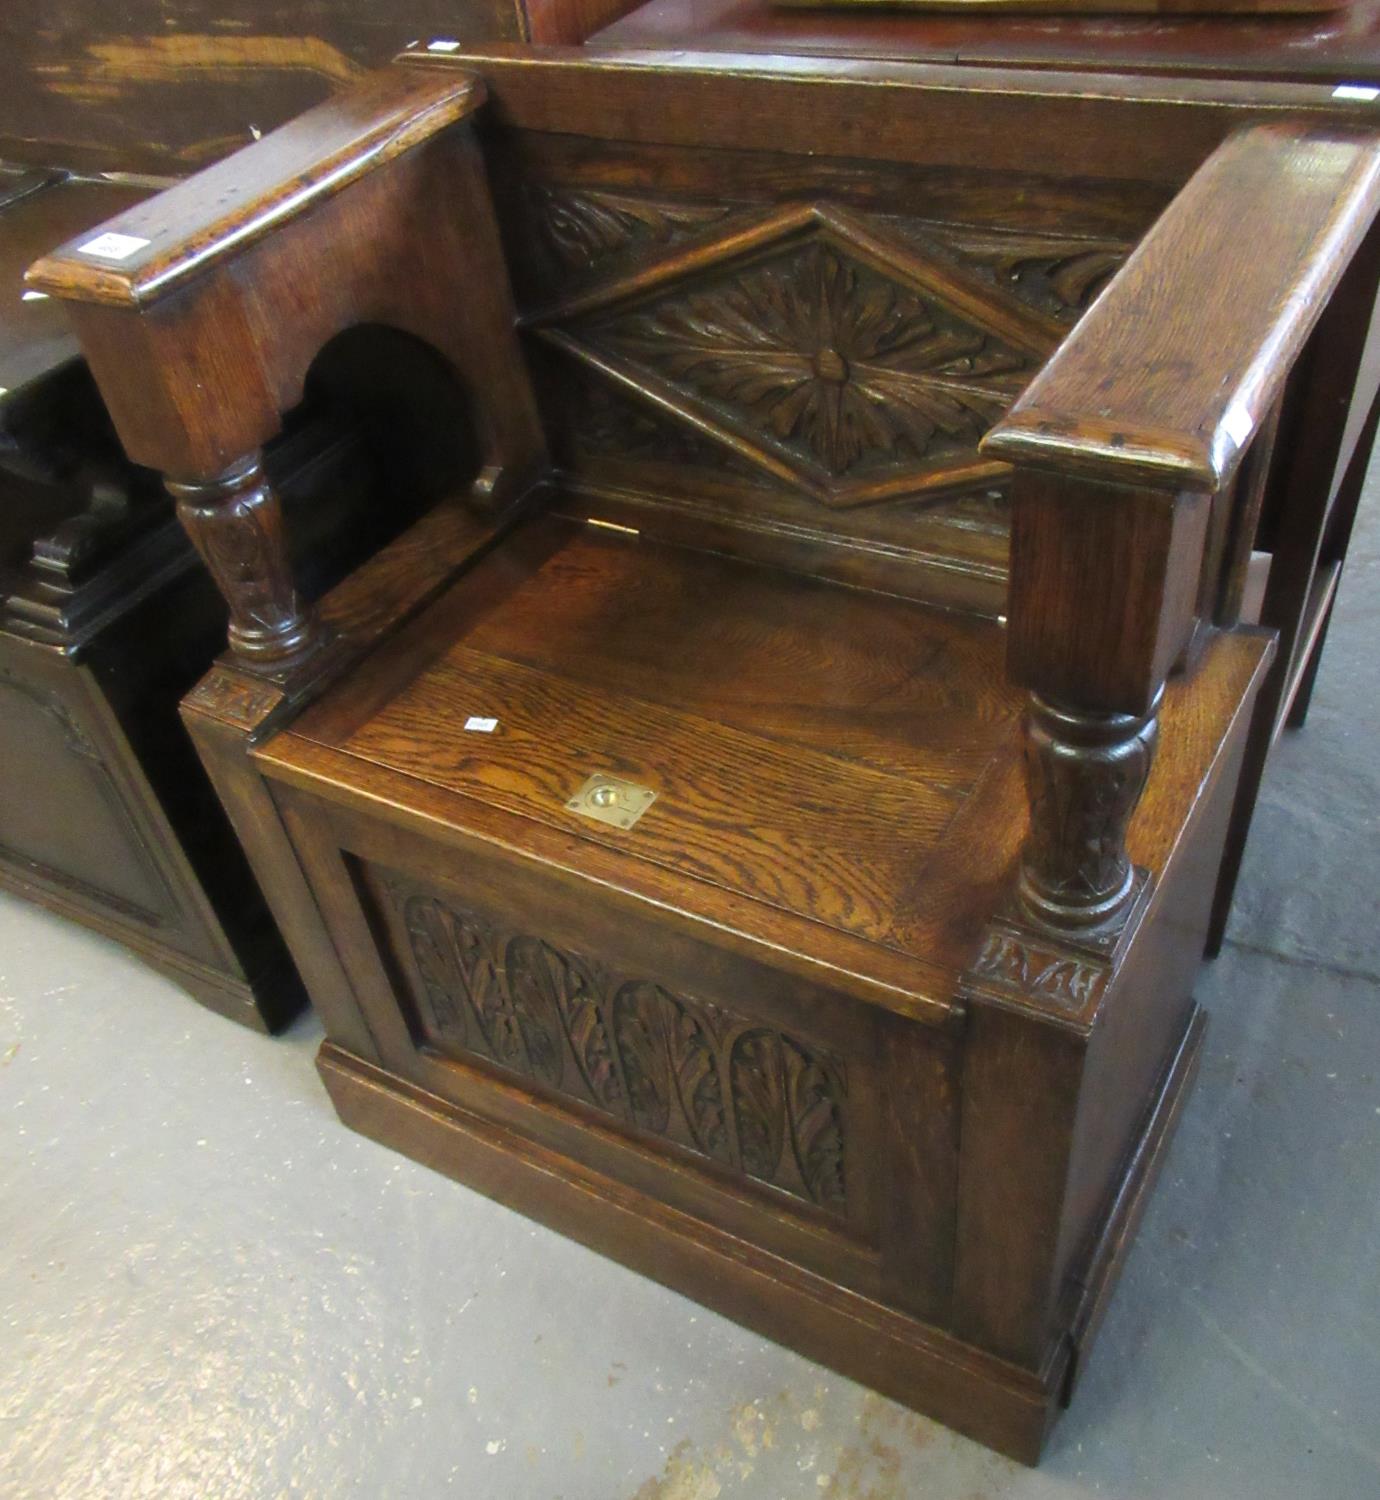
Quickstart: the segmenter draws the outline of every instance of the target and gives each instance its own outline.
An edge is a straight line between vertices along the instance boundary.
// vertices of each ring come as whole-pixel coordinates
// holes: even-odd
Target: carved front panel
[[[842,1061],[809,1039],[756,1023],[697,997],[673,993],[649,977],[619,973],[590,957],[509,928],[466,906],[389,878],[379,885],[403,938],[401,959],[414,991],[414,1025],[420,1044],[466,1061],[478,1059],[595,1109],[629,1129],[667,1142],[842,1218],[848,1217],[845,1148],[848,1117],[847,1074]]]

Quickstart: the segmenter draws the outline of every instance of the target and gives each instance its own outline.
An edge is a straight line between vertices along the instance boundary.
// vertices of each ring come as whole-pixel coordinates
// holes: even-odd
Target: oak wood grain
[[[1274,121],[1369,127],[1369,104],[1337,97],[1324,85],[1205,79],[1182,80],[1168,91],[1160,80],[1107,73],[1023,72],[952,64],[683,50],[626,51],[611,47],[529,49],[498,45],[442,57],[411,48],[400,60],[426,69],[479,71],[490,89],[495,117],[517,127],[631,142],[736,149],[745,144],[803,153],[816,152],[824,140],[833,156],[958,167],[981,163],[985,171],[1035,171],[1057,176],[1121,178],[1179,188],[1227,136],[1241,127]]]
[[[1366,155],[1354,106],[1320,88],[1011,74],[858,59],[460,50],[401,63],[439,87],[481,75],[490,105],[326,193],[310,152],[261,153],[235,181],[237,224],[292,200],[294,163],[322,196],[234,252],[193,266],[177,295],[118,305],[77,301],[78,326],[127,443],[182,481],[232,474],[293,401],[320,346],[354,321],[380,321],[435,346],[474,401],[485,459],[469,528],[445,505],[322,606],[347,637],[275,672],[223,667],[189,707],[324,1004],[327,1073],[350,1120],[946,1417],[1027,1458],[1037,1452],[1086,1307],[1100,1302],[1114,1239],[1175,1098],[1210,885],[1269,640],[1235,627],[1202,630],[1235,496],[1018,461],[1009,627],[920,601],[903,565],[966,525],[975,539],[945,560],[1000,569],[1003,460],[976,454],[977,435],[1091,302],[1172,195],[1195,248],[1210,236],[1221,143],[1243,125]],[[1299,188],[1315,224],[1280,231],[1253,295],[1287,332],[1300,285],[1345,317],[1351,302],[1305,264],[1352,254],[1374,174],[1340,170],[1338,208]],[[581,819],[567,798],[595,770],[645,782],[658,796],[633,827]],[[1129,349],[1149,336],[1132,321],[1103,332]],[[1273,380],[1298,353],[1289,336],[1274,347]],[[838,554],[865,540],[888,569]],[[1370,261],[1357,256],[1349,285],[1375,287]]]

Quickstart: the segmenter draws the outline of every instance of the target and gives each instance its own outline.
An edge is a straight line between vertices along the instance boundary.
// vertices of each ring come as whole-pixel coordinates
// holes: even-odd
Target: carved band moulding
[[[1127,258],[1131,245],[1111,239],[981,228],[887,214],[876,219],[923,254],[946,254],[989,284],[999,286],[1025,305],[1069,325],[1078,319]],[[539,185],[529,190],[535,226],[559,267],[579,275],[596,274],[634,254],[667,249],[693,238],[748,205],[659,198],[613,190]]]
[[[507,931],[472,911],[387,879],[382,886],[401,923],[420,984],[418,1007],[424,1040],[445,1053],[484,1060],[590,1106],[641,1132],[658,1137],[839,1216],[846,1217],[845,1143],[847,1078],[841,1062],[812,1042],[733,1016],[708,1002],[677,995],[650,980],[610,975],[600,964],[531,935]]]
[[[803,489],[830,506],[867,505],[970,484],[987,484],[1004,469],[978,457],[977,443],[1058,344],[1060,326],[937,247],[930,254],[873,220],[820,205],[795,205],[705,228],[696,238],[626,273],[607,276],[529,323],[541,336],[648,406],[780,482]],[[560,239],[586,259],[620,232],[675,238],[679,225],[585,218],[577,235],[567,209],[559,224]]]

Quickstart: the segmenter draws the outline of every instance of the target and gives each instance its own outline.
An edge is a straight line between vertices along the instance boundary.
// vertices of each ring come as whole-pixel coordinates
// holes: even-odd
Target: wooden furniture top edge
[[[952,13],[954,9],[968,9],[983,15],[1012,16],[1103,16],[1108,14],[1108,0],[773,0],[773,4],[787,10],[841,8],[844,14],[894,8],[916,15]],[[1175,5],[1166,0],[1117,0],[1115,14],[1164,16],[1186,20],[1198,16],[1322,16],[1346,9],[1350,0],[1185,0]]]
[[[850,934],[841,933],[758,900],[651,865],[641,869],[637,886],[628,884],[618,857],[578,836],[398,772],[388,772],[387,787],[360,787],[357,756],[297,735],[290,725],[254,749],[254,760],[269,779],[353,812],[376,816],[381,807],[398,826],[442,843],[470,839],[544,867],[615,889],[628,900],[687,919],[732,948],[760,956],[767,951],[800,973],[807,965],[811,982],[837,988],[927,1025],[945,1027],[961,1015],[950,970]],[[820,955],[810,938],[828,930],[830,956]],[[693,900],[701,892],[712,900]]]
[[[478,73],[490,87],[490,110],[500,122],[529,130],[649,144],[740,150],[759,127],[780,152],[935,166],[1131,180],[1178,189],[1232,129],[1290,117],[1365,127],[1375,115],[1373,104],[1337,97],[1324,85],[1044,71],[854,58],[579,48],[527,48],[497,45],[444,56],[409,50],[397,61],[428,70],[462,69]],[[575,87],[575,79],[597,76],[598,87]]]
[[[523,73],[555,77],[573,70],[615,75],[684,75],[724,79],[790,79],[822,86],[849,85],[1056,99],[1159,103],[1189,110],[1201,108],[1299,110],[1362,124],[1375,117],[1371,101],[1336,96],[1330,84],[1311,80],[1204,77],[1181,78],[1089,68],[1013,67],[1000,63],[824,53],[618,46],[595,37],[582,46],[533,46],[520,43],[493,42],[446,53],[430,52],[419,42],[398,53],[393,64],[439,71],[477,72],[512,79]],[[610,129],[623,133],[630,122],[623,118],[609,122]]]
[[[430,73],[388,65],[365,76],[359,84],[307,112],[244,149],[103,224],[96,233],[127,238],[110,255],[91,249],[92,233],[67,242],[31,266],[25,282],[32,288],[71,299],[120,306],[144,306],[180,285],[210,262],[236,252],[350,183],[473,112],[484,100],[483,82],[469,73]]]
[[[1380,209],[1380,135],[1280,122],[1239,132],[1225,141],[1176,196],[1093,306],[979,447],[1000,460],[1108,481],[1215,492],[1230,480],[1351,258]]]
[[[55,172],[26,172],[27,189],[13,178],[6,185],[12,190],[0,205],[0,297],[7,303],[0,325],[0,406],[22,397],[27,389],[80,356],[80,347],[59,303],[37,295],[23,296],[23,276],[31,260],[59,239],[78,233],[149,196],[153,189],[138,182],[113,182],[105,179],[70,176]]]
[[[1057,13],[995,14],[986,6],[954,6],[946,11],[890,9],[880,5],[831,9],[778,6],[771,0],[648,0],[587,39],[600,46],[648,49],[696,46],[727,51],[758,51],[923,59],[1026,69],[1054,68],[1199,76],[1326,79],[1331,84],[1374,81],[1380,64],[1380,2],[1352,0],[1340,15],[1299,14],[1233,15],[1074,13],[1066,5]]]

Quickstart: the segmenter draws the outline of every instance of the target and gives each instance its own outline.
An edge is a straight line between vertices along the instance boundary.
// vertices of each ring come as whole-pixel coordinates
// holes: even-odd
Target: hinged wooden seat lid
[[[1024,830],[1019,697],[1004,678],[1004,627],[993,621],[562,519],[541,518],[490,555],[361,669],[259,752],[266,769],[359,807],[376,798],[412,811],[418,823],[467,831],[652,902],[667,902],[887,1006],[939,1020],[952,1012],[955,987],[980,938],[985,909],[972,894],[1009,885]],[[1138,863],[1162,867],[1178,835],[1172,798],[1205,778],[1260,659],[1260,643],[1243,636],[1214,658],[1203,680],[1171,687],[1164,747],[1133,838]],[[656,800],[630,830],[588,819],[566,805],[588,776],[603,772],[655,790]]]

